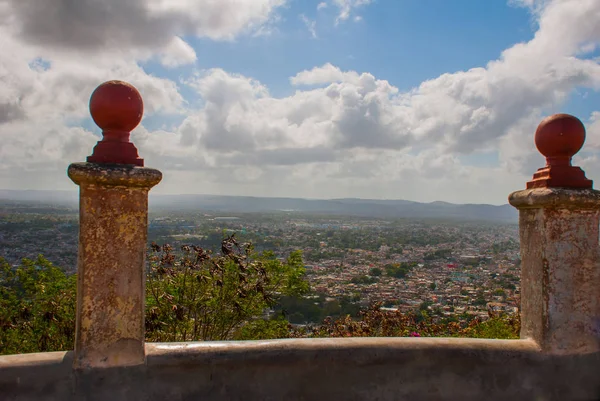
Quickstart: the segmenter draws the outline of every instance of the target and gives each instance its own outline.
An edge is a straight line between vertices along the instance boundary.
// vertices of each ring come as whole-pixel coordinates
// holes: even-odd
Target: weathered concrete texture
[[[344,338],[346,339],[284,340],[246,342],[214,342],[175,344],[146,344],[147,364],[133,367],[72,371],[71,366],[72,353],[35,354],[0,357],[0,393],[6,401],[29,400],[171,400],[242,400],[246,401],[287,400],[412,400],[458,400],[462,401],[499,400],[561,400],[591,401],[600,397],[599,354],[565,356],[541,354],[535,342],[528,340],[498,340],[407,338]]]
[[[521,266],[521,296],[522,338],[531,338],[538,342],[544,352],[558,354],[591,353],[600,351],[600,280],[599,247],[600,191],[588,190],[572,190],[551,188],[520,191],[510,195],[509,202],[520,210]]]
[[[148,190],[160,180],[161,174],[156,170],[127,166],[81,163],[69,166],[69,175],[74,182],[80,185],[80,227],[79,238],[77,312],[74,368],[125,366],[144,363],[144,316],[145,282],[144,275],[147,235]]]

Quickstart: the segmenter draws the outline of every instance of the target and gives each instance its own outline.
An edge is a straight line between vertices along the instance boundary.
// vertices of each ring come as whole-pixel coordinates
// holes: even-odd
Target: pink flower
[[[420,334],[416,332],[412,332],[410,335],[410,337],[420,337]]]

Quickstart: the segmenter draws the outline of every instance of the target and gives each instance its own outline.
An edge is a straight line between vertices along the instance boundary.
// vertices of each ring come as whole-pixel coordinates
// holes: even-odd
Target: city
[[[287,211],[267,213],[241,213],[225,215],[207,211],[203,212],[151,211],[149,219],[149,243],[169,244],[178,249],[184,245],[194,245],[217,252],[224,236],[234,234],[239,242],[251,242],[257,251],[272,251],[283,261],[293,250],[301,250],[311,291],[301,300],[284,300],[284,304],[266,313],[285,312],[287,320],[296,325],[318,323],[327,316],[339,317],[348,314],[356,317],[359,311],[377,303],[385,310],[406,312],[421,309],[435,317],[461,320],[477,317],[484,320],[492,313],[518,314],[520,263],[519,259],[518,226],[513,223],[427,219],[379,219],[363,217],[319,215]],[[6,201],[0,205],[0,256],[16,265],[24,257],[35,258],[39,253],[71,274],[76,271],[78,222],[77,208],[70,206],[52,206],[36,203],[18,203]]]

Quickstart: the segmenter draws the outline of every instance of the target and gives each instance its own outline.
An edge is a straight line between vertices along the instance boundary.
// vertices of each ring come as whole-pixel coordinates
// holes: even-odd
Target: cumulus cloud
[[[386,146],[406,146],[408,138],[416,143],[425,142],[438,144],[449,152],[468,153],[498,145],[496,140],[509,134],[511,127],[521,126],[521,120],[529,121],[531,116],[539,117],[541,111],[562,103],[575,87],[600,88],[600,67],[596,61],[576,58],[582,43],[600,42],[600,25],[591,22],[600,20],[600,4],[592,0],[578,2],[579,7],[572,7],[572,2],[557,2],[547,6],[539,21],[540,28],[531,42],[518,44],[504,51],[499,59],[491,62],[485,67],[444,75],[425,82],[408,93],[399,93],[385,81],[377,80],[369,74],[361,74],[351,71],[345,72],[330,64],[303,71],[291,78],[293,85],[317,85],[330,83],[327,93],[351,93],[350,88],[359,88],[353,107],[347,107],[348,121],[337,121],[352,127],[360,127],[363,123],[363,135],[345,135],[358,143],[370,133],[384,126],[391,126],[395,137],[403,139],[380,144]],[[358,99],[370,102],[370,106],[359,107]],[[369,127],[368,123],[374,121],[373,116],[377,116],[376,125]],[[572,24],[579,24],[580,29],[571,29]],[[362,145],[378,143],[370,139]],[[349,101],[349,96],[341,96],[345,101]],[[348,133],[352,130],[348,128],[343,131]]]
[[[167,67],[176,67],[182,65],[193,63],[197,58],[195,50],[186,42],[179,37],[174,37],[163,49],[160,55],[161,64]]]
[[[355,71],[342,72],[340,68],[335,66],[330,63],[327,63],[320,67],[315,67],[310,70],[306,70],[298,73],[293,77],[289,78],[292,85],[317,85],[337,82],[355,80],[360,76]]]
[[[159,45],[169,45],[175,36],[192,35],[217,39],[230,39],[243,32],[258,28],[272,17],[274,10],[284,4],[285,0],[129,0],[80,0],[76,1],[66,0],[2,0],[3,7],[0,7],[0,19],[10,22],[13,32],[29,43],[55,47],[83,50],[95,50],[108,48],[141,47],[154,48]]]
[[[29,171],[63,173],[68,161],[83,160],[99,137],[86,130],[72,127],[89,118],[87,104],[90,94],[99,83],[112,79],[121,79],[130,82],[139,89],[144,99],[146,115],[163,114],[182,114],[186,105],[175,82],[146,73],[139,62],[154,57],[167,67],[190,63],[196,59],[195,50],[180,37],[187,34],[217,39],[228,39],[245,32],[251,32],[271,20],[276,8],[284,4],[285,0],[222,0],[217,2],[206,0],[134,0],[130,1],[62,0],[0,0],[0,132],[3,138],[0,151],[5,178]]]
[[[264,86],[249,78],[219,70],[206,71],[199,79],[198,92],[207,105],[185,123],[200,152],[217,152],[206,168],[216,174],[219,165],[225,170],[248,166],[263,172],[247,178],[260,188],[274,176],[291,179],[303,176],[325,193],[342,189],[346,180],[359,191],[362,186],[371,188],[391,183],[406,185],[426,198],[425,182],[437,182],[463,180],[472,184],[499,180],[505,185],[499,192],[517,189],[544,161],[535,151],[532,138],[537,124],[548,110],[555,110],[577,87],[600,88],[600,67],[596,61],[580,57],[582,44],[600,42],[600,28],[594,21],[600,20],[600,4],[592,0],[580,0],[575,8],[572,2],[557,1],[546,5],[538,20],[539,28],[531,41],[512,46],[485,67],[451,73],[424,82],[409,92],[401,92],[388,82],[370,74],[343,70],[329,63],[296,74],[289,81],[296,86],[317,86],[283,98],[272,97]],[[462,162],[461,155],[497,151],[500,163],[494,168],[473,167]],[[484,197],[474,185],[468,192],[470,197]],[[402,193],[397,188],[381,194]]]
[[[188,0],[168,1],[158,0],[106,1],[84,0],[79,1],[59,0],[0,0],[0,134],[3,139],[0,148],[0,186],[20,188],[25,187],[33,188],[51,183],[51,188],[56,188],[56,183],[69,186],[64,174],[68,162],[84,160],[100,137],[79,125],[90,120],[87,106],[90,94],[99,83],[112,79],[126,80],[137,87],[144,99],[146,116],[182,114],[187,106],[175,81],[148,74],[139,63],[154,57],[168,68],[193,62],[197,57],[194,50],[181,35],[194,35],[219,40],[230,39],[241,34],[254,32],[273,18],[275,9],[284,4],[286,0]],[[176,152],[172,159],[178,159],[184,154],[181,148],[164,146]],[[170,143],[168,133],[162,139]]]
[[[50,57],[37,62],[31,62],[33,55],[42,53],[22,51],[21,45],[5,35],[0,38],[0,45],[7,54],[0,58],[0,104],[0,134],[3,140],[0,146],[0,157],[5,171],[11,171],[10,176],[21,174],[25,171],[37,171],[45,175],[51,173],[63,173],[69,161],[83,160],[99,138],[91,132],[77,126],[90,115],[87,109],[90,94],[99,83],[110,79],[119,78],[133,83],[143,94],[147,116],[157,113],[180,113],[183,105],[183,100],[174,82],[146,74],[134,60],[121,59],[117,61],[98,58],[88,63],[66,57]]]

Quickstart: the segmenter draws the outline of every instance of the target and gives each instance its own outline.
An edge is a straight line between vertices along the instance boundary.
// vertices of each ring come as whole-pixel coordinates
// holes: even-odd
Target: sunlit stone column
[[[162,180],[161,171],[143,167],[143,159],[139,158],[137,150],[129,140],[130,131],[138,125],[142,118],[143,104],[140,94],[132,85],[118,81],[110,81],[99,86],[92,95],[90,102],[90,111],[95,122],[103,131],[103,137],[85,163],[74,163],[69,166],[68,175],[80,188],[80,220],[78,264],[77,311],[74,367],[78,369],[137,365],[145,363],[144,337],[145,261],[147,237],[148,191]]]
[[[546,157],[547,165],[536,172],[525,190],[514,192],[509,197],[509,203],[519,210],[521,254],[521,315],[522,321],[521,338],[531,338],[538,342],[543,351],[552,354],[581,354],[599,351],[598,322],[600,315],[600,277],[599,258],[600,191],[592,190],[592,183],[581,169],[571,165],[571,158],[583,146],[585,139],[585,127],[576,117],[560,114],[545,119],[538,128],[535,135],[537,149]]]

